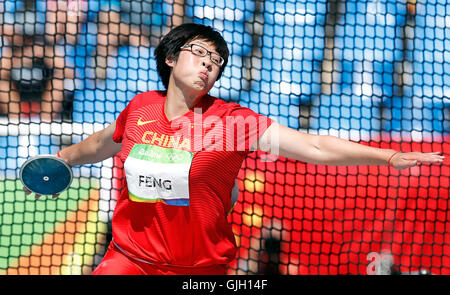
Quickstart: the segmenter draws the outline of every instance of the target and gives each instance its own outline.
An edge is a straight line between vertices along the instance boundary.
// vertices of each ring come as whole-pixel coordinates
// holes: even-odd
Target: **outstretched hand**
[[[24,186],[23,189],[25,191],[26,195],[30,195],[32,192]],[[37,200],[43,195],[38,194],[35,194],[35,199]],[[52,194],[52,199],[58,198],[59,194],[54,194],[53,196]],[[52,154],[53,156],[58,157],[59,157],[58,154]]]
[[[423,153],[419,152],[409,152],[403,153],[401,152],[394,155],[390,161],[390,165],[396,169],[400,170],[416,166],[420,164],[426,163],[433,164],[442,164],[445,158],[440,152]]]
[[[23,187],[24,192],[25,190],[26,195],[30,195],[32,192],[25,187]],[[54,199],[58,197],[60,195],[58,194],[54,194],[53,196],[52,194],[52,199]],[[42,195],[36,194],[35,197],[36,200],[38,200],[41,196]]]

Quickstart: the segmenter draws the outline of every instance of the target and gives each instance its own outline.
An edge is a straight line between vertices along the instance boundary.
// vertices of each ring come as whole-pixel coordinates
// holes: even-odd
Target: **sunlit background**
[[[373,146],[408,151],[439,151],[450,158],[450,4],[445,0],[322,0],[274,1],[112,0],[108,1],[84,0],[0,0],[0,274],[89,274],[100,261],[111,238],[110,221],[123,174],[118,159],[73,168],[74,178],[71,188],[55,200],[44,197],[37,201],[23,192],[18,176],[19,167],[31,156],[56,152],[63,147],[80,141],[114,121],[136,93],[164,88],[157,75],[153,53],[160,37],[174,26],[183,22],[194,22],[209,25],[220,31],[230,46],[231,56],[226,71],[210,93],[222,99],[240,104],[290,127],[314,134],[329,134]],[[318,166],[281,158],[264,162],[265,154],[256,151],[245,161],[238,178],[240,197],[229,217],[239,248],[237,259],[229,266],[229,274],[390,274],[428,272],[435,274],[450,274],[449,159],[442,165],[424,165],[400,172],[388,167],[348,167]]]

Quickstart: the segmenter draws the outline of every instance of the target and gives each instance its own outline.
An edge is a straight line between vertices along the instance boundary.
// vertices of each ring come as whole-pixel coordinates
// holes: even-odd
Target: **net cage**
[[[111,237],[110,224],[122,177],[122,167],[116,157],[96,164],[73,167],[74,179],[70,188],[56,199],[26,196],[18,179],[19,167],[32,155],[54,153],[64,147],[82,140],[111,123],[137,93],[164,88],[156,72],[154,49],[163,34],[182,21],[210,25],[222,33],[230,48],[231,56],[223,75],[210,93],[224,100],[238,103],[289,127],[313,134],[328,134],[368,145],[405,151],[440,151],[449,158],[450,60],[450,5],[447,0],[276,0],[198,0],[107,0],[0,0],[0,274],[89,274],[101,260]],[[228,274],[392,274],[415,273],[450,274],[450,235],[449,194],[450,170],[448,159],[441,165],[423,165],[399,171],[387,166],[351,166],[345,167],[314,165],[279,157],[263,161],[267,154],[255,151],[246,158],[238,176],[239,199],[229,216],[238,246],[237,258],[229,265]]]

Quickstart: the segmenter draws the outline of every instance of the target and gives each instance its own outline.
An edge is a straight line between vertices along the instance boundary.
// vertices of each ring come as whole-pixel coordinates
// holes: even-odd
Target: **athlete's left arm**
[[[333,136],[308,134],[273,122],[254,145],[259,149],[288,158],[314,164],[335,165],[343,166],[358,165],[386,165],[390,164],[397,169],[403,169],[415,166],[421,163],[443,163],[444,157],[438,152],[429,153],[413,152],[404,153],[389,149],[376,148],[346,140]]]
[[[104,129],[94,133],[84,140],[78,143],[65,148],[60,151],[60,156],[71,166],[96,163],[102,161],[111,157],[118,153],[121,149],[121,143],[117,143],[113,140],[113,136],[116,126],[116,121],[115,121]]]

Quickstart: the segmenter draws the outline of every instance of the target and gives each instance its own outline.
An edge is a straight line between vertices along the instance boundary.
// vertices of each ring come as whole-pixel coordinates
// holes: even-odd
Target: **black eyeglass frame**
[[[198,44],[193,43],[191,44],[187,44],[179,48],[182,50],[184,50],[189,49],[193,54],[198,56],[203,57],[209,54],[210,58],[211,61],[215,64],[221,68],[224,63],[224,59],[218,53],[210,51],[204,47]],[[203,54],[198,53],[200,52],[195,52],[193,48],[194,47],[198,47],[204,50],[206,52]],[[219,58],[219,62],[214,61],[213,56],[213,55],[218,57]]]

